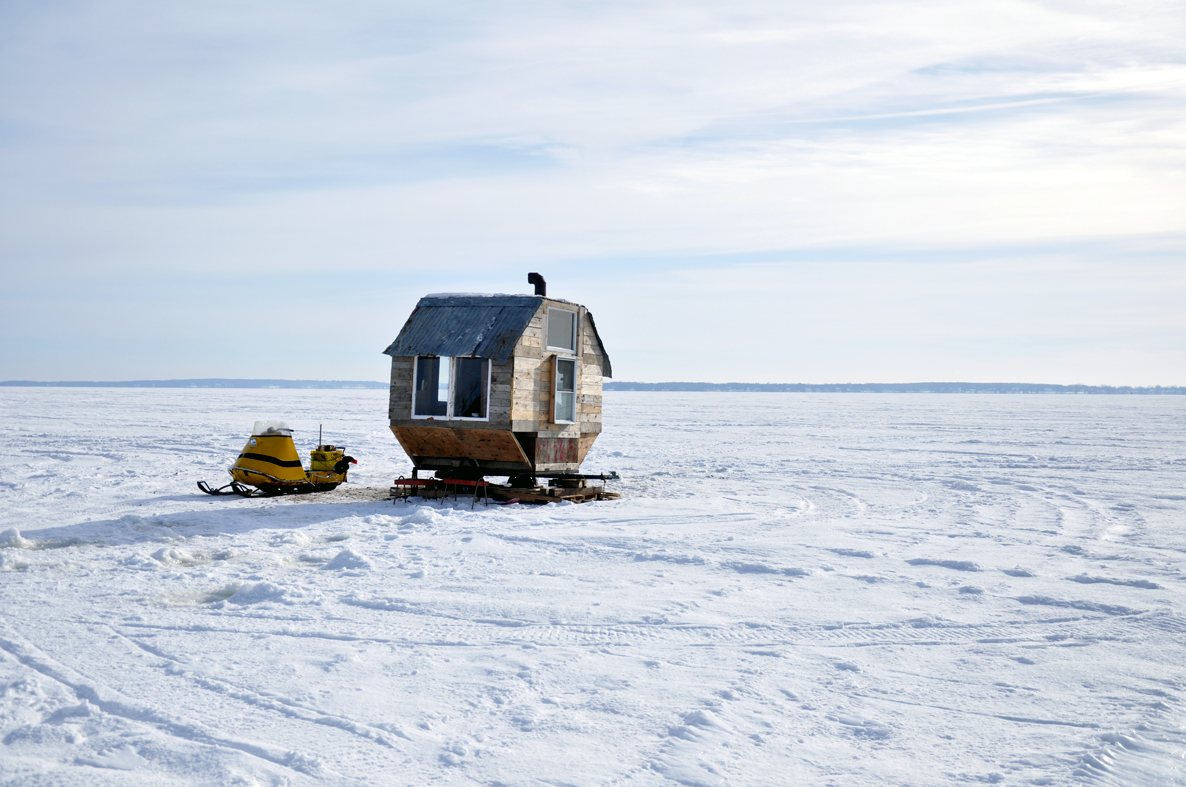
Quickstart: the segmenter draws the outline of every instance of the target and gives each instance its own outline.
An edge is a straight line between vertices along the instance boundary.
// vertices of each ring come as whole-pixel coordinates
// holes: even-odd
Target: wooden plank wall
[[[389,400],[389,419],[393,425],[399,420],[410,419],[412,400],[414,358],[408,357],[392,357],[392,361]]]
[[[514,358],[502,363],[492,361],[491,380],[491,388],[489,396],[488,409],[489,423],[483,424],[485,428],[505,430],[510,428],[511,404],[511,395],[513,388]]]
[[[547,420],[550,402],[550,369],[543,368],[544,324],[548,301],[545,299],[518,340],[513,351],[514,372],[513,377],[511,423],[513,431],[538,432],[540,420]],[[542,394],[548,397],[548,402],[541,401]]]

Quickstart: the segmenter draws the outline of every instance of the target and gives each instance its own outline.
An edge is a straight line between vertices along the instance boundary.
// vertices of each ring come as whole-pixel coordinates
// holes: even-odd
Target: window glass
[[[558,371],[557,390],[562,391],[573,391],[575,388],[574,382],[575,370],[573,361],[562,359],[558,364]]]
[[[575,422],[575,391],[576,363],[575,359],[563,359],[557,358],[556,363],[555,392],[555,422]]]
[[[550,348],[567,350],[571,352],[576,352],[576,313],[568,310],[549,308],[547,324],[547,346]]]
[[[447,411],[447,403],[449,400],[449,388],[451,381],[452,366],[450,357],[440,357],[439,373],[437,377],[435,402],[439,405],[444,404]]]
[[[271,436],[275,435],[292,437],[292,429],[283,421],[275,420],[259,420],[255,422],[251,435],[254,436]]]
[[[487,414],[487,402],[489,371],[489,359],[474,357],[460,357],[455,360],[453,407],[453,418],[485,418]]]
[[[430,357],[417,357],[413,409],[413,414],[420,416],[446,416],[448,409],[448,392],[450,367],[449,358]]]
[[[449,419],[487,418],[490,374],[490,359],[477,357],[417,357],[413,393],[413,417],[443,417]]]

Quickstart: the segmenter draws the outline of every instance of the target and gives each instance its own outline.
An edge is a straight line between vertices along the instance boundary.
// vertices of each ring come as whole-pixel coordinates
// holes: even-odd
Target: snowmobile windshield
[[[254,436],[284,436],[291,437],[292,433],[291,429],[285,422],[278,420],[261,420],[255,422],[251,435]]]

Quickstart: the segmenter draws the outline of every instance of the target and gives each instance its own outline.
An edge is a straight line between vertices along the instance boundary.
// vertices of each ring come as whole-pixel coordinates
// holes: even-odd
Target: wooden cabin
[[[437,294],[423,297],[385,353],[392,358],[389,411],[391,429],[416,468],[459,477],[501,476],[533,477],[537,474],[576,473],[602,428],[602,378],[611,376],[611,366],[591,314],[582,305],[546,296],[542,278],[533,273],[537,295]]]

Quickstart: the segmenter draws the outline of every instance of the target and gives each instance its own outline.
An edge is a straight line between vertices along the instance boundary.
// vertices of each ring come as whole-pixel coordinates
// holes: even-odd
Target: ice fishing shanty
[[[546,296],[546,284],[537,273],[528,278],[535,286],[535,295],[438,294],[422,297],[397,337],[384,352],[392,358],[389,410],[390,424],[394,435],[418,471],[435,471],[438,477],[480,479],[486,476],[509,476],[511,487],[534,485],[536,478],[574,477],[602,428],[602,380],[613,372],[591,313],[582,305]]]

